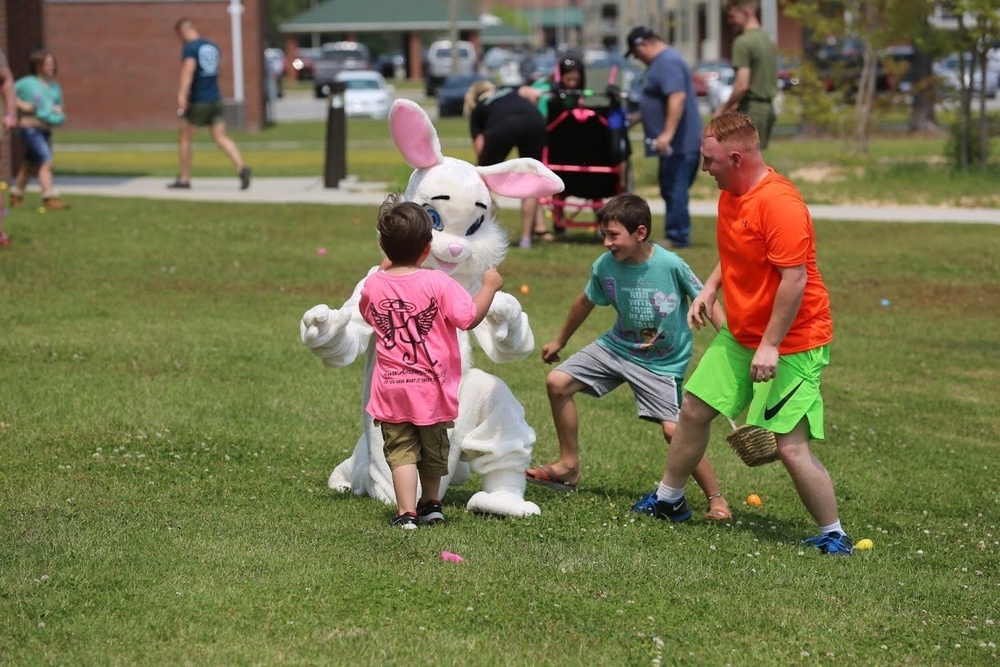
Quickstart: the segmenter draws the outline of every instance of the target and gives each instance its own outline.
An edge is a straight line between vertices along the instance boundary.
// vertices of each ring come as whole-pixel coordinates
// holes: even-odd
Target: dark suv
[[[331,86],[337,74],[343,71],[369,70],[372,66],[370,52],[364,44],[346,41],[323,44],[319,56],[313,62],[313,75],[315,82],[314,86],[316,97],[323,98],[330,94]]]
[[[858,38],[831,38],[817,48],[816,59],[821,79],[827,92],[843,91],[851,95],[857,93],[863,61],[863,44]],[[894,90],[894,82],[886,72],[880,58],[877,63],[876,80],[876,91]]]

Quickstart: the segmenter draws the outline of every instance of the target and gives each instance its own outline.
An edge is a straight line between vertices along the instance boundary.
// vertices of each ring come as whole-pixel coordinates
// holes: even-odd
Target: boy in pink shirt
[[[457,330],[471,330],[485,318],[495,294],[503,287],[503,279],[493,266],[484,273],[482,290],[473,298],[459,283],[441,271],[420,268],[431,249],[433,220],[419,204],[400,201],[397,195],[389,195],[379,209],[377,230],[380,245],[386,257],[379,270],[368,277],[362,289],[359,304],[362,317],[375,329],[375,362],[368,410],[383,433],[385,457],[391,471],[398,510],[391,525],[414,530],[418,523],[437,523],[445,520],[438,497],[441,477],[448,473],[448,431],[458,414],[458,390],[462,366]],[[417,502],[417,478],[423,490]]]

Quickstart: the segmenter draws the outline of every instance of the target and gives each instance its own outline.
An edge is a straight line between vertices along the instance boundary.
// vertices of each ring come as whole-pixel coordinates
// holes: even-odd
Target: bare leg
[[[211,137],[216,144],[227,156],[233,163],[237,170],[242,169],[244,165],[242,157],[238,148],[235,143],[227,136],[224,122],[216,122],[211,127]]]
[[[53,173],[52,169],[53,163],[49,161],[39,165],[37,175],[42,194],[43,199],[53,196],[52,192],[53,188]]]
[[[439,500],[441,481],[441,476],[428,476],[421,473],[419,476],[422,494],[421,492],[420,502],[426,502],[430,500]]]
[[[586,387],[583,383],[558,370],[553,370],[547,375],[546,384],[552,414],[560,448],[560,459],[551,465],[554,473],[566,484],[577,484],[580,476],[579,465],[578,414],[573,395]]]
[[[394,491],[396,496],[398,513],[416,513],[416,498],[418,474],[416,463],[399,466],[392,470],[392,475]]]
[[[183,183],[190,182],[192,159],[192,140],[195,128],[192,124],[187,121],[182,119],[180,122],[179,135],[179,171],[178,180]]]
[[[672,488],[683,489],[687,480],[701,464],[708,444],[712,419],[719,413],[715,409],[691,393],[685,393],[683,400],[678,423],[668,452],[667,463],[662,480],[663,484]],[[701,480],[696,480],[708,494]],[[706,473],[703,467],[699,475]]]
[[[22,161],[15,180],[15,187],[14,189],[16,194],[23,194],[25,191],[31,176],[35,170],[34,165],[29,164],[27,161]]]
[[[807,420],[803,419],[789,434],[777,434],[778,453],[782,462],[791,477],[799,496],[807,510],[820,526],[826,526],[838,522],[838,510],[832,480],[827,470],[811,451],[809,444]]]
[[[534,233],[544,233],[548,231],[542,206],[536,204],[534,227]]]
[[[707,456],[703,456],[691,474],[698,485],[705,494],[708,504],[709,511],[716,510],[722,510],[727,516],[730,512],[729,504],[722,495],[720,486]],[[662,421],[664,436],[669,446],[672,441],[676,428],[675,422]]]
[[[545,208],[539,203],[537,203],[534,219],[533,236],[540,236],[542,239],[551,241],[555,239],[555,236],[548,228],[545,216]]]
[[[537,199],[531,198],[526,198],[521,200],[521,218],[522,222],[521,239],[522,248],[526,245],[530,247],[532,232],[535,221],[535,216],[538,206]]]

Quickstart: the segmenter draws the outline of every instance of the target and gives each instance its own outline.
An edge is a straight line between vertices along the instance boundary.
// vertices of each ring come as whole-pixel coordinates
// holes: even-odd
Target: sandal
[[[569,483],[560,478],[551,466],[545,465],[530,468],[524,472],[528,482],[553,489],[559,491],[574,491],[578,488],[576,483]]]
[[[556,240],[556,235],[551,232],[547,230],[536,230],[532,232],[532,238],[535,240],[540,240],[550,242]]]
[[[710,521],[727,521],[732,519],[732,514],[730,510],[726,508],[715,508],[710,510],[703,516]],[[719,493],[708,497],[709,502],[714,499],[722,498],[723,494]]]

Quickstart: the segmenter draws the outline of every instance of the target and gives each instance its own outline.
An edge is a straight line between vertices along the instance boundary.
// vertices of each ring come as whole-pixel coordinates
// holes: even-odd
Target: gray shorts
[[[597,343],[591,343],[555,368],[586,385],[584,393],[596,397],[605,395],[624,383],[630,385],[637,402],[638,414],[640,418],[659,423],[666,421],[676,423],[679,415],[680,380],[671,376],[658,375],[641,366],[611,352]]]

